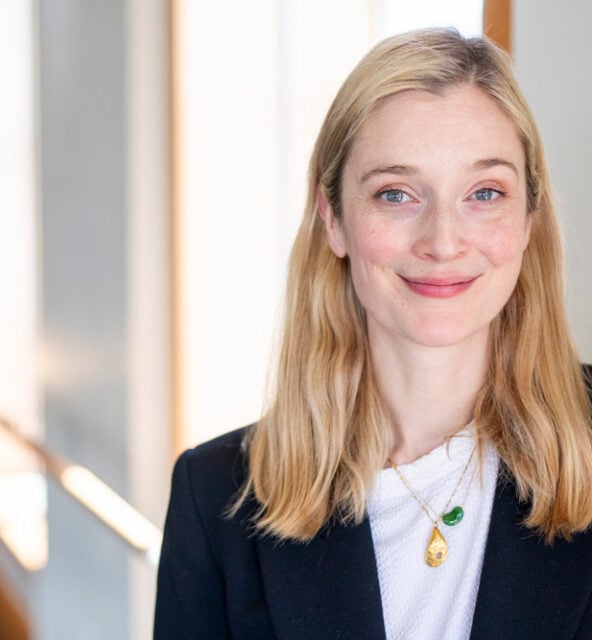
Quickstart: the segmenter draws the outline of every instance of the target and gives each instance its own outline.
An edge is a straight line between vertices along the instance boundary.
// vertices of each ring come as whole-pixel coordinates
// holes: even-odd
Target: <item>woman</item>
[[[155,637],[215,639],[490,639],[592,638],[592,428],[584,378],[568,332],[563,303],[559,237],[539,135],[505,55],[485,39],[465,39],[451,30],[426,30],[387,39],[369,53],[346,80],[324,121],[311,161],[308,203],[291,258],[284,330],[273,398],[259,423],[186,452],[176,465],[159,573]]]

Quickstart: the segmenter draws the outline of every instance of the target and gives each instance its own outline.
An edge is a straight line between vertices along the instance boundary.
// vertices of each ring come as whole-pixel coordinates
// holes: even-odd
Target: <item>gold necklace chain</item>
[[[441,514],[437,516],[437,513],[424,499],[419,496],[410,483],[394,462],[390,460],[391,465],[399,477],[402,482],[432,522],[436,525],[441,518],[446,514],[449,507],[468,470],[476,449],[476,447],[474,447],[460,476]],[[434,518],[432,514],[436,514],[435,520]]]
[[[468,470],[476,450],[476,445],[472,451],[458,480],[441,514],[437,516],[437,512],[422,498],[418,494],[404,475],[397,466],[392,459],[389,459],[390,464],[404,485],[434,525],[430,539],[424,557],[425,563],[432,567],[440,566],[447,559],[448,547],[446,542],[438,527],[438,523],[441,519],[446,526],[454,526],[460,523],[464,515],[462,507],[456,506],[448,513],[448,509]],[[465,501],[471,484],[469,483],[465,497]]]

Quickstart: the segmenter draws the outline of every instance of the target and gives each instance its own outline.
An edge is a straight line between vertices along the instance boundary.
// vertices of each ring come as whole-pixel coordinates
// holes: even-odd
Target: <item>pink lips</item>
[[[479,276],[454,276],[426,278],[406,278],[401,276],[404,281],[411,290],[420,295],[435,298],[449,298],[460,294],[467,290],[477,278]]]

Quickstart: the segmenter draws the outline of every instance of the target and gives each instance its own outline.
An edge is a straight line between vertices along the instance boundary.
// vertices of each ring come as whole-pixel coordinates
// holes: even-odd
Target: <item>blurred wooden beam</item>
[[[185,411],[185,376],[184,361],[185,345],[183,259],[183,236],[184,232],[181,205],[181,165],[182,145],[181,120],[181,55],[180,50],[182,45],[180,32],[181,8],[181,0],[169,0],[169,27],[170,101],[170,125],[171,137],[170,160],[171,204],[171,338],[172,345],[171,394],[171,446],[172,460],[176,459],[179,454],[186,446],[185,432],[186,428]]]
[[[511,53],[512,47],[511,29],[512,23],[512,11],[511,0],[484,0],[483,5],[483,33],[509,53]]]
[[[32,634],[25,609],[11,588],[5,581],[4,576],[0,576],[0,640],[32,640]]]

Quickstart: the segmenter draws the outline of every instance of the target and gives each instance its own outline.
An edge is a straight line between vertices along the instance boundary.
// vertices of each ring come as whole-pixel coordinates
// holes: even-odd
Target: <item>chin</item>
[[[425,347],[444,348],[462,344],[475,345],[482,342],[486,342],[489,332],[489,323],[478,326],[467,326],[460,323],[441,322],[431,326],[415,326],[413,330],[409,332],[408,337],[412,342]]]

